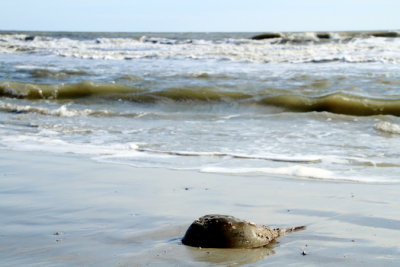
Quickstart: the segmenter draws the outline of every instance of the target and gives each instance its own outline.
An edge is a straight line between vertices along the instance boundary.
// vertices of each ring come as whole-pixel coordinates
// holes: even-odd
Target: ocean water
[[[310,179],[372,183],[400,183],[400,32],[374,32],[284,33],[269,35],[267,39],[255,40],[252,33],[104,33],[0,32],[0,148],[12,150],[83,154],[96,161],[124,164],[140,167],[151,167],[224,173],[246,176],[281,177],[285,179]]]

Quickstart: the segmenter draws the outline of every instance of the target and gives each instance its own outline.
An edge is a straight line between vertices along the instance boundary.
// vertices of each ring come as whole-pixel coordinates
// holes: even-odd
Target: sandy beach
[[[400,211],[398,201],[399,184],[384,185],[353,183],[341,183],[281,177],[226,175],[148,168],[136,168],[123,165],[99,163],[83,156],[0,150],[0,236],[0,266],[241,266],[245,265],[254,266],[397,266],[400,262]],[[227,214],[262,224],[278,227],[306,225],[306,230],[286,235],[270,247],[255,249],[201,249],[184,246],[180,241],[190,223],[196,218],[209,213]]]

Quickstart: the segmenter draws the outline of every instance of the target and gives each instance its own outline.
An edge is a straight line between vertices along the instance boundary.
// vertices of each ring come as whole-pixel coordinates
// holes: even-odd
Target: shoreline
[[[398,200],[399,184],[365,184],[298,179],[290,179],[268,176],[247,176],[205,173],[148,168],[138,168],[117,164],[95,162],[86,157],[70,154],[53,154],[41,152],[20,152],[0,149],[0,200],[1,227],[0,256],[2,264],[13,266],[139,266],[147,265],[186,266],[239,266],[252,263],[252,266],[286,265],[293,264],[301,266],[333,266],[339,264],[355,266],[397,266],[400,262],[400,219]],[[288,227],[306,225],[308,229],[282,237],[271,247],[247,250],[201,249],[186,247],[179,241],[192,221],[203,215],[213,213],[225,214],[275,227]],[[302,255],[303,249],[307,255]]]

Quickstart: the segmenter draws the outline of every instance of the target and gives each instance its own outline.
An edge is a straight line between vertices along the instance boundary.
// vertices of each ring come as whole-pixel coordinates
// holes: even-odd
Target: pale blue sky
[[[246,31],[260,32],[271,31],[317,31],[370,30],[389,30],[400,29],[400,0],[246,0],[242,1],[234,0],[0,0],[0,30],[40,30],[63,31],[157,31]]]

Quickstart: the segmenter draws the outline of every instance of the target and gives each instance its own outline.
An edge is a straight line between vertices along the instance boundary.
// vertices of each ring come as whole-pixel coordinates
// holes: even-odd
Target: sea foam
[[[65,37],[61,38],[38,36],[31,41],[25,41],[31,36],[21,35],[0,34],[0,53],[23,53],[60,56],[65,57],[87,59],[118,60],[147,59],[193,59],[200,60],[205,59],[253,62],[258,63],[322,63],[336,61],[355,63],[385,62],[400,63],[400,57],[397,52],[400,45],[400,38],[397,32],[393,32],[392,35],[383,33],[371,33],[366,35],[358,34],[330,33],[324,34],[312,32],[308,33],[281,33],[279,38],[261,40],[223,38],[221,39],[174,38],[143,36],[139,38],[109,38],[101,37],[94,39],[72,39]]]
[[[277,175],[281,176],[307,178],[329,181],[348,182],[355,182],[366,183],[381,184],[394,183],[398,181],[395,179],[389,179],[384,177],[376,176],[371,177],[369,176],[355,176],[347,174],[340,174],[326,169],[314,167],[310,167],[298,165],[293,166],[272,168],[267,167],[265,168],[242,168],[220,167],[204,167],[199,170],[202,172],[210,173],[233,174],[246,174]]]
[[[200,170],[203,172],[221,173],[240,174],[262,173],[269,174],[287,175],[291,176],[312,178],[321,179],[334,179],[334,173],[330,171],[320,168],[310,167],[304,166],[296,165],[295,166],[272,168],[237,168],[205,167]]]
[[[374,125],[374,129],[384,132],[394,134],[400,134],[400,125],[398,124],[391,123],[386,121],[382,121],[380,122],[379,122]]]

